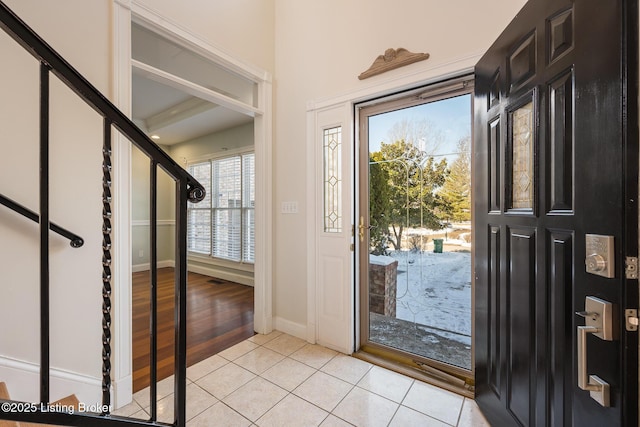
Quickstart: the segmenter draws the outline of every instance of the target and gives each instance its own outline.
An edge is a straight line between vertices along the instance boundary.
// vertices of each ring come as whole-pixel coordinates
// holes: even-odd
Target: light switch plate
[[[281,209],[281,213],[284,214],[294,214],[298,213],[298,202],[296,201],[288,201],[286,202],[282,202]]]

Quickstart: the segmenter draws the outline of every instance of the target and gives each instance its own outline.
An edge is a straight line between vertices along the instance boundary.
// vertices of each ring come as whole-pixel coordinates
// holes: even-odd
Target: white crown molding
[[[134,15],[133,20],[142,25],[203,56],[255,82],[271,82],[272,77],[270,73],[254,65],[239,59],[230,54],[219,47],[212,44],[187,28],[168,18],[161,15],[158,11],[136,1],[132,0],[131,5],[131,10]]]
[[[455,58],[449,61],[427,66],[418,70],[389,77],[375,81],[375,79],[368,84],[343,93],[328,97],[323,97],[307,102],[307,111],[311,111],[318,110],[334,106],[341,103],[350,102],[356,103],[365,100],[374,96],[381,96],[392,92],[396,92],[411,88],[417,85],[423,85],[442,80],[447,78],[464,74],[468,74],[473,72],[475,64],[485,52],[476,52],[471,54]],[[432,64],[428,62],[424,64]]]
[[[131,0],[113,0],[114,3],[123,8],[127,10],[131,10]]]

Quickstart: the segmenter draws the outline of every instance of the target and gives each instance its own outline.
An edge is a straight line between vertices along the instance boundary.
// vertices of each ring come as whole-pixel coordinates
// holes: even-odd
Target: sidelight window
[[[340,205],[342,184],[342,176],[341,172],[342,164],[341,153],[342,149],[341,130],[341,126],[323,130],[323,157],[324,169],[323,173],[324,191],[324,231],[328,233],[340,233],[342,230],[342,210]]]

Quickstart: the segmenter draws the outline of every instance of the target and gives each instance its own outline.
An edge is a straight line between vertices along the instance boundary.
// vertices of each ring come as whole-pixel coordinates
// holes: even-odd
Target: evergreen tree
[[[369,174],[369,199],[370,237],[371,253],[375,255],[387,255],[388,251],[390,210],[390,198],[389,175],[387,170],[384,166],[382,154],[379,152],[370,153]]]
[[[471,221],[471,166],[470,137],[467,136],[458,141],[457,148],[458,156],[451,166],[450,171],[439,194],[445,202],[447,215],[454,221],[459,222]]]
[[[382,160],[378,164],[387,171],[389,179],[389,199],[390,203],[389,222],[393,234],[389,240],[397,251],[401,248],[402,235],[406,227],[438,229],[442,228],[443,224],[439,215],[445,207],[445,203],[436,190],[444,184],[447,173],[447,164],[446,159],[436,162],[433,157],[404,140],[400,140],[390,144],[382,143],[380,152]]]

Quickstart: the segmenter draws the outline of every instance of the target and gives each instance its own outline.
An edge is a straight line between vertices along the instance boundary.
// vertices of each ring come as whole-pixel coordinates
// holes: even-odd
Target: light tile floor
[[[385,369],[279,332],[274,332],[268,335],[257,335],[187,369],[187,426],[192,427],[219,426],[320,426],[324,427],[343,426],[442,426],[477,427],[489,425],[473,400],[458,395]],[[173,379],[169,378],[158,383],[158,421],[173,422]],[[147,388],[134,395],[134,401],[113,414],[148,419],[149,393]]]

